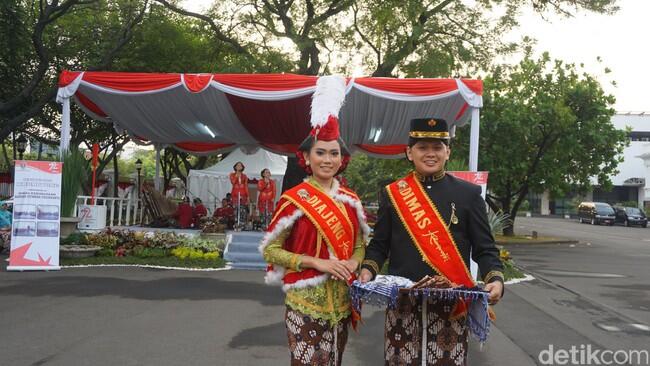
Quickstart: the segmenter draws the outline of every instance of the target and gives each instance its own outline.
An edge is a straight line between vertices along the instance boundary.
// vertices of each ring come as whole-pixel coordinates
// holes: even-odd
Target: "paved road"
[[[537,218],[517,218],[515,225],[517,234],[527,234],[534,230],[545,236],[558,236],[579,240],[580,244],[538,245],[513,245],[507,246],[518,264],[534,275],[538,280],[518,285],[507,294],[509,301],[503,301],[500,311],[508,313],[509,320],[499,323],[499,328],[511,338],[525,352],[534,358],[550,344],[567,349],[572,345],[590,344],[600,349],[617,350],[650,350],[650,286],[647,281],[650,276],[650,229],[615,226],[611,227],[582,224],[572,220]]]
[[[67,269],[58,272],[10,273],[4,272],[4,260],[0,260],[0,365],[287,365],[286,340],[282,319],[284,307],[279,289],[265,286],[260,272],[241,271],[203,272],[188,272],[130,268],[101,268]],[[534,229],[545,235],[556,235],[580,239],[585,243],[574,245],[508,246],[517,262],[536,276],[536,280],[509,286],[505,297],[496,308],[498,318],[489,340],[482,350],[474,343],[469,356],[470,364],[517,366],[539,364],[538,354],[553,345],[556,350],[585,345],[611,350],[648,349],[650,331],[643,327],[650,324],[647,259],[650,254],[650,229],[635,229],[620,227],[592,227],[563,219],[517,219],[517,231],[524,233]],[[358,334],[351,334],[343,365],[382,365],[383,313],[381,309],[366,307],[364,311],[365,323]]]
[[[79,365],[286,365],[288,360],[284,326],[282,296],[279,288],[264,286],[261,272],[246,271],[190,272],[129,268],[86,268],[82,269],[65,269],[59,272],[0,272],[0,366]],[[344,365],[382,365],[383,309],[364,307],[364,325],[358,334],[352,334],[344,358]],[[489,342],[480,352],[477,344],[473,344],[470,358],[475,364],[532,365],[531,359],[497,328],[493,328]]]

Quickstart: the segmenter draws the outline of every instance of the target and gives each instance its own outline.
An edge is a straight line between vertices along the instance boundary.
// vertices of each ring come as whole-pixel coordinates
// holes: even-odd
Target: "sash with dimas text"
[[[351,258],[354,248],[354,228],[342,204],[338,204],[331,197],[321,190],[306,182],[302,182],[301,184],[285,192],[283,196],[303,211],[330,247],[338,259],[343,260]]]
[[[433,269],[453,282],[470,288],[475,286],[469,271],[459,252],[452,236],[448,228],[436,207],[427,195],[418,179],[412,173],[404,178],[392,183],[386,187],[389,196],[402,222],[415,245],[425,260]]]

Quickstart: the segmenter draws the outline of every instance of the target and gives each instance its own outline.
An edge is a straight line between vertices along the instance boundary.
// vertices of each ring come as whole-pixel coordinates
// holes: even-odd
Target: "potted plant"
[[[76,149],[72,149],[61,153],[61,161],[63,162],[62,177],[60,232],[60,236],[64,238],[76,231],[76,226],[79,221],[74,210],[76,201],[83,185],[88,176],[87,162],[82,154]]]

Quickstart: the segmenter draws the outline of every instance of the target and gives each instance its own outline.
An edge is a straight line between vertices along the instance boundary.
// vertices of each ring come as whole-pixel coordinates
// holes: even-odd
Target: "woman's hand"
[[[353,259],[349,259],[343,261],[347,269],[352,273],[356,272],[359,266],[359,262],[357,260]]]
[[[331,274],[335,278],[343,281],[347,281],[351,276],[352,272],[349,270],[344,261],[333,259],[323,259],[312,257],[303,257],[302,264],[303,267],[313,268],[321,272]]]

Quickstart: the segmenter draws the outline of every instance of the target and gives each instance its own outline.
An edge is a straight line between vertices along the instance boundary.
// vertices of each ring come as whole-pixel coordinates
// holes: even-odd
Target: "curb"
[[[541,244],[545,245],[552,244],[578,244],[581,242],[577,240],[570,240],[566,239],[568,240],[559,240],[537,241],[514,241],[504,242],[496,241],[497,246],[498,245],[534,245]]]
[[[170,270],[189,271],[214,272],[219,271],[223,271],[232,269],[233,268],[229,265],[219,268],[202,268],[180,267],[159,266],[155,265],[149,265],[127,264],[95,264],[91,265],[71,265],[59,266],[63,269],[83,268],[102,267],[135,267],[139,268],[162,269]]]

